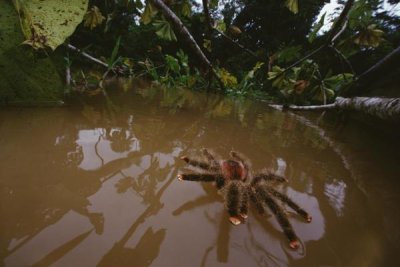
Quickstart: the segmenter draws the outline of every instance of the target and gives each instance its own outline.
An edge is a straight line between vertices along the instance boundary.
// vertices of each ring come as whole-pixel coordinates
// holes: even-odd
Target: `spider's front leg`
[[[182,156],[181,159],[185,161],[188,164],[192,166],[200,168],[207,171],[215,171],[216,169],[216,168],[205,162],[200,161],[192,159],[186,156]]]
[[[274,189],[270,188],[269,190],[272,194],[278,198],[283,202],[286,203],[286,204],[300,215],[309,223],[312,221],[312,217],[303,209],[291,199],[286,195]]]
[[[248,206],[248,196],[247,187],[240,181],[234,180],[229,182],[226,186],[226,190],[224,198],[225,198],[225,204],[229,215],[229,219],[232,224],[237,225],[241,223],[243,219],[247,218]]]
[[[279,205],[269,193],[265,186],[261,186],[260,185],[256,186],[255,191],[257,195],[260,199],[263,199],[266,204],[269,208],[274,214],[283,231],[289,240],[289,246],[294,249],[298,248],[300,244],[291,224],[288,219],[287,216],[283,210]]]

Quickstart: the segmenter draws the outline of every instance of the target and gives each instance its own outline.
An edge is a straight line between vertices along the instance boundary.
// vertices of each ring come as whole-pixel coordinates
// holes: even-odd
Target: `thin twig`
[[[343,25],[341,29],[332,39],[333,40],[330,40],[331,45],[334,45],[334,43],[339,36],[343,33],[346,28],[348,24],[348,16],[346,16],[346,20],[345,20]]]
[[[339,55],[340,58],[346,63],[353,75],[354,78],[356,74],[352,65],[348,59],[344,56],[342,52],[335,47],[333,46],[328,46],[338,55]]]
[[[326,45],[323,45],[308,54],[294,63],[292,64],[288,67],[284,69],[281,73],[282,74],[283,74],[294,67],[306,60],[326,47]]]
[[[70,86],[71,84],[71,75],[70,66],[68,66],[70,65],[66,66],[65,73],[65,77],[66,81],[65,81],[67,86]]]
[[[259,57],[252,51],[245,47],[239,43],[235,41],[228,36],[226,34],[214,27],[212,29],[218,33],[226,39],[243,50],[254,57],[258,59]]]
[[[281,75],[291,69],[322,50],[328,46],[333,45],[334,41],[342,34],[347,26],[348,16],[348,14],[354,2],[354,0],[348,0],[336,23],[334,24],[332,30],[331,28],[329,36],[327,40],[323,45],[311,52],[309,54],[292,64],[283,71],[280,75]]]
[[[344,30],[345,27],[342,27],[347,24],[346,22],[348,19],[348,14],[350,10],[354,3],[354,0],[348,0],[345,5],[345,6],[338,19],[331,30],[328,39],[328,43],[330,44],[335,41]],[[339,29],[340,27],[340,31]]]
[[[90,60],[107,68],[108,68],[108,64],[90,55],[78,48],[70,44],[69,44],[66,46],[70,49],[79,53],[86,58]]]

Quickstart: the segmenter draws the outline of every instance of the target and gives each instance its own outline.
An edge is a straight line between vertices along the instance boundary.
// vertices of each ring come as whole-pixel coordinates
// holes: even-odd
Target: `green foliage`
[[[203,47],[209,52],[213,51],[212,50],[212,47],[211,40],[207,39],[203,39]]]
[[[184,17],[190,17],[191,15],[191,5],[189,1],[190,0],[186,0],[184,1],[183,2],[181,12]]]
[[[286,6],[292,13],[297,14],[299,10],[298,7],[298,0],[286,0],[285,4]]]
[[[225,87],[232,89],[236,87],[238,83],[237,78],[227,71],[226,69],[222,68],[218,70],[218,75]]]
[[[222,32],[225,32],[226,30],[226,25],[224,21],[222,20],[218,20],[217,19],[215,28]]]
[[[21,23],[22,31],[26,39],[24,43],[29,45],[36,49],[49,47],[54,50],[60,45],[74,32],[76,27],[82,20],[86,12],[88,4],[88,0],[32,0],[28,1],[18,0],[13,1]]]
[[[299,104],[309,104],[313,102],[322,103],[329,101],[333,101],[335,96],[342,91],[346,85],[352,82],[352,74],[344,73],[327,77],[322,77],[319,65],[311,60],[305,60],[299,67],[295,67],[286,71],[278,66],[274,66],[270,72],[268,72],[268,79],[272,81],[272,86],[280,90],[281,93],[291,102]]]
[[[383,38],[384,32],[378,28],[376,19],[374,18],[373,7],[376,4],[372,2],[374,1],[361,0],[356,2],[352,8],[349,13],[349,28],[355,32],[351,38],[354,43],[361,46],[373,47],[375,48],[379,46],[384,39]]]
[[[212,8],[213,9],[218,7],[219,1],[220,0],[210,0],[209,2],[210,8]]]
[[[100,11],[97,6],[94,6],[85,14],[84,19],[84,26],[90,28],[91,30],[100,25],[101,25],[105,18]]]
[[[382,30],[375,28],[378,26],[374,24],[370,24],[372,25],[369,25],[365,28],[360,30],[354,37],[354,43],[358,45],[365,46],[374,47],[378,47],[383,40],[384,40],[382,37],[384,33]]]
[[[234,87],[236,94],[242,94],[240,95],[248,94],[255,90],[256,90],[261,87],[260,85],[255,78],[257,73],[262,67],[265,64],[261,62],[257,62],[253,68],[245,74],[238,85],[237,85],[235,89]]]
[[[296,59],[301,55],[300,52],[302,48],[302,46],[298,45],[296,46],[288,46],[276,53],[276,59],[278,63],[287,63],[292,61]]]
[[[349,27],[354,30],[358,28],[361,25],[367,26],[368,25],[372,23],[373,23],[373,10],[369,4],[368,5],[368,0],[360,0],[355,2],[349,13]]]
[[[189,65],[189,59],[187,55],[180,49],[176,54],[176,56],[166,54],[164,58],[165,64],[157,67],[148,59],[144,62],[140,62],[146,69],[146,73],[148,73],[154,81],[162,84],[169,88],[175,87],[198,88],[204,88],[207,84],[207,83],[198,71],[191,72]]]
[[[175,34],[169,22],[165,20],[155,20],[157,21],[153,22],[153,26],[155,27],[157,36],[158,36],[163,39],[170,41],[177,41],[176,35]]]
[[[167,69],[167,71],[171,71],[173,75],[174,74],[180,74],[180,65],[178,59],[170,55],[166,55],[165,57]]]
[[[308,40],[311,44],[314,41],[319,31],[324,25],[326,13],[326,11],[321,17],[319,21],[313,25],[312,29],[309,35]]]
[[[158,12],[156,8],[152,5],[150,1],[146,1],[147,3],[143,12],[141,16],[141,22],[146,25],[150,23],[152,20],[152,19],[157,13]]]
[[[289,82],[290,80],[282,68],[276,65],[274,66],[273,66],[271,71],[267,73],[268,77],[269,78],[267,79],[272,81],[272,86],[277,88],[280,89],[288,89],[290,84]]]
[[[108,66],[108,70],[109,70],[113,69],[116,64],[121,60],[121,57],[118,57],[118,52],[120,45],[121,39],[120,35],[117,39],[112,52],[111,56],[107,61]]]

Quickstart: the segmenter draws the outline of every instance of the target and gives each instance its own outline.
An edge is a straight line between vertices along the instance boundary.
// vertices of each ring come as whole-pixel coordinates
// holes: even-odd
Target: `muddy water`
[[[265,104],[179,90],[148,89],[127,85],[122,90],[111,92],[109,101],[98,101],[96,97],[82,100],[81,105],[64,108],[10,108],[0,110],[0,265],[8,266],[283,266],[395,266],[395,254],[399,247],[399,181],[399,154],[389,140],[369,136],[364,129],[341,124],[320,128],[312,118],[308,119],[266,108]],[[181,182],[176,179],[177,174],[185,171],[185,164],[178,158],[184,155],[198,156],[202,147],[208,147],[223,158],[233,149],[245,155],[251,163],[252,170],[259,171],[270,169],[286,176],[290,183],[277,188],[296,201],[312,215],[313,221],[309,225],[287,208],[287,214],[303,245],[299,250],[291,250],[273,215],[260,216],[253,209],[245,224],[238,226],[230,225],[222,200],[212,185],[193,182]]]

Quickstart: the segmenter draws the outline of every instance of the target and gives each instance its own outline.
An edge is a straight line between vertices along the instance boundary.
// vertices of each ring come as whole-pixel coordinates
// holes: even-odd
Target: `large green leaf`
[[[157,36],[158,36],[163,39],[171,41],[177,41],[177,40],[176,36],[169,22],[165,20],[158,20],[153,23],[153,25],[157,30],[156,32]]]
[[[18,20],[18,16],[14,9],[12,5],[5,1],[0,3],[0,23],[1,27],[0,34],[0,56],[6,51],[18,45],[22,42],[23,38],[20,28],[20,25]],[[19,34],[19,38],[15,38],[17,32]]]
[[[12,102],[37,103],[52,102],[60,99],[63,86],[59,75],[53,62],[50,58],[34,56],[30,48],[18,45],[24,40],[24,36],[21,30],[18,14],[12,4],[7,1],[0,1],[0,24],[2,29],[0,32],[0,102]]]
[[[35,48],[42,48],[49,47],[53,50],[63,43],[75,30],[77,26],[82,20],[87,10],[88,4],[88,0],[31,0],[27,1],[21,0],[13,0],[15,7],[19,14],[22,30],[26,40],[24,43],[28,44]]]
[[[146,25],[150,23],[151,22],[153,17],[157,14],[158,11],[157,10],[151,3],[152,2],[147,1],[147,3],[143,12],[141,15],[141,22]]]

